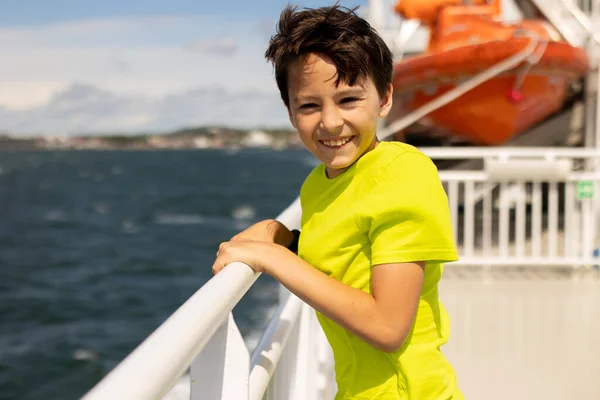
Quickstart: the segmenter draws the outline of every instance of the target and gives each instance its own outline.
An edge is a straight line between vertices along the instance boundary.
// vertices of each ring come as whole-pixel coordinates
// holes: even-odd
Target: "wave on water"
[[[98,354],[92,350],[88,349],[79,348],[74,351],[72,357],[74,360],[83,361],[92,361],[97,359],[98,358]]]
[[[62,222],[67,221],[67,213],[62,210],[53,210],[46,212],[42,218],[46,221],[58,222]]]
[[[173,225],[181,225],[200,224],[204,224],[206,221],[206,217],[198,214],[163,214],[159,213],[154,215],[154,222],[158,224]]]
[[[105,214],[109,213],[110,210],[107,204],[106,203],[98,202],[97,202],[92,205],[92,207],[93,211],[100,214]]]
[[[252,207],[248,205],[242,205],[237,207],[232,210],[232,217],[237,220],[246,220],[254,218],[256,214],[256,210]]]
[[[255,218],[256,214],[256,210],[254,207],[247,205],[243,205],[232,208],[231,212],[231,217],[219,216],[208,216],[200,214],[161,213],[154,214],[153,221],[158,224],[171,225],[211,224],[224,224],[245,227],[249,221]]]
[[[126,219],[121,222],[122,231],[126,233],[137,233],[139,230],[139,228],[132,219]]]

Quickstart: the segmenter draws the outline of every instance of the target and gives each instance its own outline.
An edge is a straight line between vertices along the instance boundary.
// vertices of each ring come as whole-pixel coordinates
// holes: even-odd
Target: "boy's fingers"
[[[215,275],[222,270],[224,266],[223,263],[219,262],[215,262],[212,267],[212,271],[213,275]]]

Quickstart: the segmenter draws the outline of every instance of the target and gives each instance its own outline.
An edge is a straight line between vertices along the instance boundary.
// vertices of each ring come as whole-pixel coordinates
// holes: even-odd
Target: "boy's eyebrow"
[[[363,88],[359,87],[356,87],[352,88],[344,89],[338,92],[337,95],[341,97],[350,96],[360,96],[364,94],[364,92]]]
[[[317,99],[317,97],[313,96],[304,96],[301,95],[293,97],[294,102],[299,103],[318,100]]]
[[[364,89],[360,87],[355,87],[353,88],[343,89],[336,93],[336,97],[341,97],[354,96],[358,97],[364,95]],[[299,95],[292,98],[297,103],[319,100],[317,96],[305,95]]]

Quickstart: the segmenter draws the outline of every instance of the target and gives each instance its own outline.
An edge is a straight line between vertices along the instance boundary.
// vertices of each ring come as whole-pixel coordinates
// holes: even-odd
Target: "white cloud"
[[[236,51],[238,47],[237,43],[235,39],[230,37],[222,37],[220,38],[206,39],[188,44],[184,47],[192,51],[203,53],[222,55],[231,55]]]
[[[54,95],[45,105],[24,110],[13,110],[0,107],[0,130],[25,135],[33,135],[43,133],[55,134],[112,133],[134,133],[170,130],[187,126],[219,124],[236,127],[274,127],[289,126],[286,110],[277,93],[254,90],[231,91],[217,87],[205,87],[168,95],[157,99],[151,99],[143,96],[121,95],[86,85],[74,84]]]
[[[34,27],[0,29],[0,52],[3,60],[0,64],[0,132],[7,129],[22,132],[46,130],[75,132],[93,125],[103,129],[168,129],[191,123],[211,120],[215,123],[271,124],[270,114],[250,109],[260,103],[271,108],[271,100],[251,101],[250,96],[255,92],[260,99],[272,98],[278,101],[278,94],[270,65],[262,58],[268,41],[264,34],[264,23],[260,20],[226,20],[217,16],[172,16],[73,22]],[[80,110],[66,100],[66,95],[84,99]],[[86,125],[86,118],[94,118],[102,113],[106,120],[95,119]],[[209,92],[220,97],[209,102],[205,99]],[[196,53],[186,49],[186,43],[195,44]],[[178,113],[170,105],[179,102],[182,111]],[[190,104],[204,107],[200,112]]]

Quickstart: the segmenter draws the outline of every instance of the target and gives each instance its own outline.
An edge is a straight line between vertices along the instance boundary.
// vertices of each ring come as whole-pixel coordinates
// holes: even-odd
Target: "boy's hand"
[[[274,219],[270,219],[258,222],[241,232],[231,238],[232,242],[243,240],[248,240],[275,243],[285,247],[289,246],[293,239],[293,235],[286,226]]]
[[[248,265],[257,272],[261,272],[270,273],[273,267],[280,264],[285,264],[286,257],[295,257],[295,255],[285,248],[272,242],[239,239],[235,241],[225,242],[220,244],[212,270],[213,274],[217,274],[228,264],[234,262],[242,262]]]

